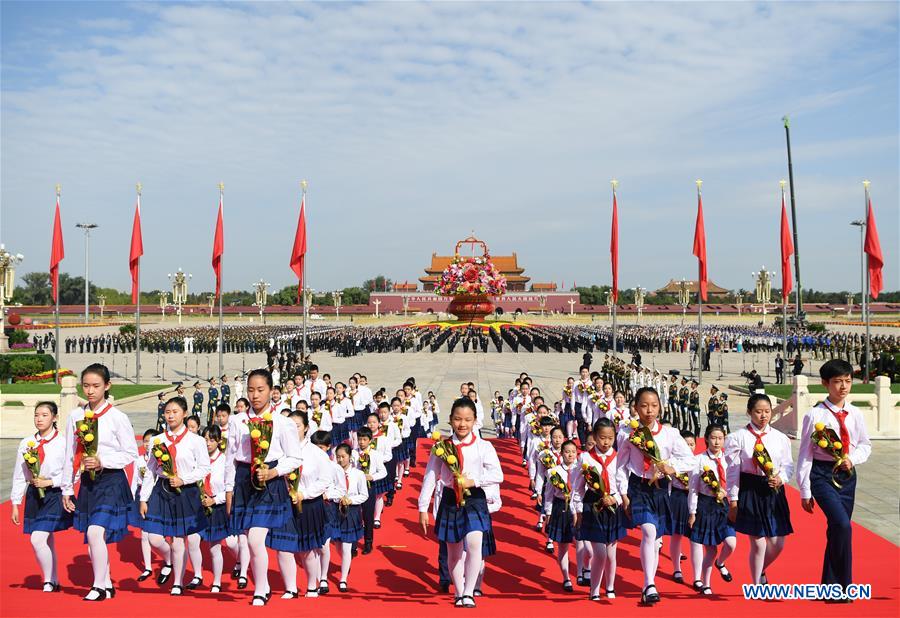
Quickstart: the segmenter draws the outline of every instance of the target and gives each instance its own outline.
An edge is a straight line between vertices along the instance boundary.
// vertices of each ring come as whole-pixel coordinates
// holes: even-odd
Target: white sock
[[[209,546],[213,576],[213,585],[221,585],[221,577],[223,570],[223,563],[224,563],[222,551],[222,547],[220,543],[215,543]]]
[[[58,583],[55,560],[55,553],[53,549],[53,536],[51,532],[41,531],[33,531],[30,536],[31,543],[40,569],[42,574],[42,582],[49,582]]]
[[[187,539],[187,548],[189,555],[192,569],[194,576],[202,579],[203,562],[202,553],[200,545],[201,540],[200,535],[195,533],[188,536]]]
[[[340,581],[347,582],[351,566],[352,558],[352,543],[340,543],[341,553],[341,570]]]
[[[482,547],[483,533],[479,531],[468,532],[465,538],[465,544],[467,548],[465,553],[464,580],[463,596],[472,596],[476,585],[479,573],[482,567]]]
[[[174,577],[172,585],[179,586],[183,585],[183,579],[186,565],[185,556],[185,537],[172,537],[172,561]]]
[[[253,576],[255,587],[254,592],[254,596],[266,596],[270,591],[268,579],[268,553],[265,545],[265,541],[269,528],[255,527],[248,531],[247,536],[250,558],[253,569]]]
[[[109,572],[108,548],[105,539],[105,528],[95,525],[88,525],[87,536],[92,565],[94,581],[92,587],[103,588],[107,588],[111,587]]]
[[[284,585],[286,591],[297,592],[297,566],[294,554],[290,552],[282,551],[278,551],[277,554],[278,565],[283,579]]]

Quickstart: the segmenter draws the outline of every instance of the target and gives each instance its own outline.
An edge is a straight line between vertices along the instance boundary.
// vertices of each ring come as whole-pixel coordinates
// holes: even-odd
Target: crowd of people
[[[88,366],[80,376],[87,405],[72,411],[64,428],[56,428],[57,406],[50,401],[35,406],[35,435],[21,442],[13,471],[12,520],[30,535],[46,593],[60,590],[53,534],[74,528],[84,535],[94,579],[86,601],[103,601],[116,597],[107,549],[135,529],[141,534],[141,583],[152,577],[174,597],[200,587],[221,593],[225,548],[235,556],[232,577],[241,591],[253,584],[250,605],[265,606],[273,595],[268,573],[269,549],[275,552],[286,599],[330,593],[329,570],[332,546],[341,554],[337,591],[349,591],[351,562],[372,552],[374,536],[412,469],[426,463],[417,508],[422,531],[427,535],[433,514],[441,590],[453,593],[456,607],[473,607],[482,591],[485,563],[497,550],[491,515],[501,509],[505,475],[491,440],[482,435],[490,415],[500,440],[516,440],[548,553],[556,552],[562,589],[572,593],[569,550],[575,545],[576,584],[588,588],[587,599],[616,598],[616,544],[632,529],[640,538],[643,605],[661,600],[655,585],[663,536],[668,536],[674,580],[686,581],[680,559],[687,542],[695,592],[712,596],[712,572],[731,582],[727,565],[740,533],[747,538],[752,582],[768,583],[766,569],[776,560],[793,528],[783,485],[796,478],[807,512],[819,504],[828,519],[822,581],[844,591],[851,582],[850,515],[856,483],[855,468],[869,458],[870,446],[861,412],[849,403],[852,367],[842,359],[825,362],[820,373],[829,398],[806,414],[796,464],[787,437],[771,426],[772,404],[764,394],[752,394],[747,405],[748,424],[731,432],[724,400],[712,392],[702,450],[698,453],[697,386],[688,387],[687,407],[665,400],[677,376],[655,384],[623,369],[619,359],[607,358],[599,372],[583,366],[548,400],[525,372],[505,396],[498,392],[485,405],[472,382],[460,384],[460,395],[449,407],[450,435],[434,436],[427,462],[419,460],[417,444],[443,420],[434,393],[421,394],[411,376],[397,390],[371,389],[364,374],[336,382],[313,364],[287,376],[260,369],[221,392],[206,424],[180,393],[160,401],[158,426],[146,429],[139,452],[130,418],[109,402],[110,373],[101,363]],[[297,562],[306,572],[305,589],[298,587]],[[676,427],[678,414],[689,417],[689,426]]]

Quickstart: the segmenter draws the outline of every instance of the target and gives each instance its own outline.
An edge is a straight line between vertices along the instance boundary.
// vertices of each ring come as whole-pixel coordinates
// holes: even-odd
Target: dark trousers
[[[364,541],[369,542],[373,541],[374,531],[374,521],[375,505],[377,496],[370,492],[367,500],[362,505],[362,516],[364,528]]]
[[[669,410],[669,414],[667,419],[674,427],[677,423],[678,415],[678,406],[677,401],[673,399],[674,400],[669,400],[668,404]]]
[[[852,531],[851,518],[854,506],[857,474],[848,479],[843,475],[840,480],[842,486],[839,490],[832,482],[833,463],[829,461],[821,461],[815,460],[810,475],[811,493],[827,518],[826,541],[822,574],[822,584],[838,583],[844,588],[852,582]]]
[[[582,406],[580,402],[575,402],[574,405],[576,424],[576,429],[579,441],[582,446],[585,444],[588,431],[586,422],[584,419],[582,411]]]
[[[421,419],[412,428],[411,435],[409,440],[410,448],[409,466],[412,468],[416,466],[417,458],[417,444],[420,433],[420,425]]]
[[[446,541],[439,541],[438,563],[439,577],[439,583],[442,585],[452,583],[450,573],[448,566],[448,547]]]
[[[397,457],[397,451],[394,449],[392,459],[384,463],[387,473],[387,477],[390,481],[390,488],[387,494],[392,501],[396,491],[396,485],[395,478],[396,480]]]

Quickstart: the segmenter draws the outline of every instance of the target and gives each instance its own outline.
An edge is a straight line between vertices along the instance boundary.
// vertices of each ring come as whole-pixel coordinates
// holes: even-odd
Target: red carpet
[[[871,584],[873,599],[846,606],[807,601],[744,601],[739,583],[748,581],[746,540],[739,535],[737,552],[727,564],[736,578],[728,585],[713,573],[714,598],[701,598],[688,587],[671,580],[667,545],[663,551],[658,587],[663,601],[653,609],[639,607],[641,576],[634,533],[619,544],[617,600],[588,603],[586,588],[576,588],[574,595],[561,592],[555,560],[543,551],[543,540],[533,527],[536,517],[526,494],[527,479],[512,441],[495,441],[507,476],[502,492],[503,508],[494,518],[499,553],[489,560],[484,588],[486,596],[478,600],[477,614],[496,616],[569,616],[592,613],[694,616],[709,614],[735,616],[897,616],[900,611],[900,552],[896,546],[859,526],[854,526],[855,582]],[[42,616],[201,615],[234,616],[247,614],[250,589],[238,593],[228,573],[223,576],[224,592],[216,597],[203,590],[174,599],[160,589],[152,579],[138,584],[140,550],[137,536],[111,547],[113,577],[120,593],[113,600],[89,604],[81,601],[93,578],[81,535],[72,530],[56,535],[63,593],[44,595],[28,538],[10,522],[9,502],[0,507],[2,548],[0,580],[0,616]],[[281,600],[282,585],[274,556],[269,565],[274,596],[264,611],[267,616],[285,616],[314,611],[327,613],[363,611],[368,616],[453,612],[450,596],[437,594],[436,542],[422,538],[416,522],[416,502],[423,465],[418,466],[391,508],[386,509],[383,527],[376,532],[376,552],[355,559],[350,578],[350,594],[337,594],[335,574],[330,577],[332,594],[316,599]],[[820,513],[808,515],[800,509],[798,492],[788,492],[796,533],[788,538],[785,551],[768,573],[772,583],[817,583],[820,576],[825,519]],[[686,560],[682,565],[687,579],[691,579],[691,566]],[[231,570],[230,554],[226,551],[226,572]],[[422,461],[429,445],[421,441]],[[298,578],[302,590],[305,575],[301,569]],[[212,576],[207,572],[205,576],[207,587]]]

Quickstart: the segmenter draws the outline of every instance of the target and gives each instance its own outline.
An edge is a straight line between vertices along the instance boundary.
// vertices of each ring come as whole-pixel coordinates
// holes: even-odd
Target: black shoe
[[[646,605],[651,605],[659,602],[660,598],[655,585],[651,584],[645,588],[642,592],[641,599],[641,604]]]
[[[474,597],[469,595],[465,595],[460,598],[461,600],[461,606],[464,608],[475,608],[476,606]]]
[[[363,555],[366,555],[372,553],[373,549],[373,542],[370,540],[368,540],[364,542],[364,546],[362,552]]]
[[[264,596],[259,595],[255,595],[250,602],[251,605],[261,606],[265,606],[268,602],[269,598],[268,595]],[[262,602],[258,604],[256,602],[258,600]]]
[[[212,584],[210,590],[211,593],[220,593],[221,591],[221,585],[216,584]]]
[[[682,571],[678,570],[673,573],[673,578],[675,582],[680,584],[685,582],[684,581]]]
[[[585,585],[583,577],[581,577],[580,575],[576,577],[576,585],[580,587]]]
[[[112,587],[105,588],[105,592],[108,599],[111,599],[115,597],[116,593],[115,586],[110,586]]]
[[[172,596],[182,596],[183,592],[183,587],[180,585],[173,585],[171,589],[170,594]]]
[[[564,583],[563,581],[562,587],[565,592],[569,593],[573,592],[574,589],[571,581],[567,579]]]
[[[186,588],[189,590],[193,590],[197,588],[202,585],[202,577],[196,576],[187,584]]]
[[[330,592],[329,585],[327,581],[328,580],[321,580],[320,585],[318,589],[318,593],[321,595],[326,595]]]
[[[44,582],[42,592],[60,592],[60,584],[53,582]]]
[[[300,596],[299,595],[298,591],[290,591],[288,590],[283,594],[281,598],[284,599],[296,599]]]
[[[238,579],[240,575],[241,569],[241,565],[239,562],[234,565],[231,574],[232,579]]]
[[[340,592],[345,593],[348,591],[348,587],[346,582],[341,581],[338,585],[338,588]]]
[[[88,593],[82,600],[87,601],[93,602],[106,600],[107,598],[106,590],[104,588],[92,587]],[[92,597],[92,593],[97,593],[98,596]]]
[[[699,591],[700,594],[704,596],[711,596],[713,593],[710,587],[708,586],[702,586],[700,590]]]
[[[393,495],[389,494],[386,498],[384,502],[385,506],[388,507],[392,506],[393,502]]]
[[[150,577],[152,576],[152,570],[146,569],[137,577],[137,581],[140,582],[144,581]]]
[[[173,570],[172,564],[166,564],[161,568],[156,580],[157,584],[161,586],[166,584],[171,577]]]
[[[353,548],[352,546],[351,555],[353,557],[357,557],[359,552],[358,549],[358,547],[354,546]]]
[[[698,592],[702,591],[703,586],[702,581],[696,579],[693,583],[693,589]]]
[[[731,582],[733,579],[733,577],[725,566],[724,564],[715,563],[715,567],[719,570],[720,574],[725,582]]]
[[[380,529],[381,527],[381,523],[379,520],[375,520],[373,523],[373,528],[376,529]]]
[[[247,588],[248,584],[248,579],[245,577],[239,577],[238,580],[237,589],[238,589],[242,590]]]
[[[585,570],[582,574],[581,578],[583,582],[581,585],[584,586],[590,586],[590,570]]]

